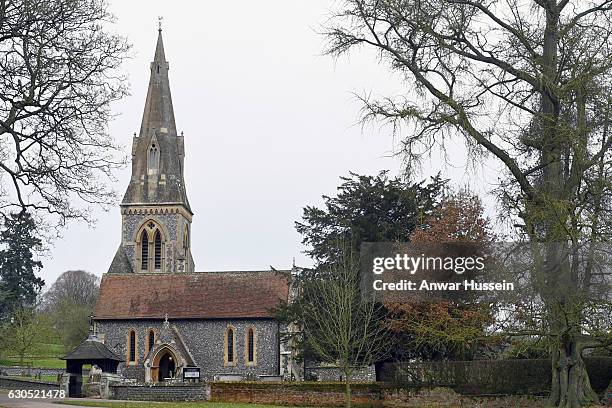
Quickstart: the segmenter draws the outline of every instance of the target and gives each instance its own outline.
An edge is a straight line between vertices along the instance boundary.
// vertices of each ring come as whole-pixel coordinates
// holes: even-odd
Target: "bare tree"
[[[320,276],[304,283],[301,289],[305,292],[300,305],[307,318],[301,323],[306,345],[321,362],[337,365],[342,373],[345,386],[346,407],[351,408],[351,384],[356,370],[373,364],[386,356],[390,348],[388,332],[383,323],[383,311],[381,306],[366,297],[362,297],[359,284],[359,268],[348,256]]]
[[[62,342],[67,350],[76,346],[86,338],[89,329],[90,321],[99,292],[99,278],[94,274],[80,270],[63,272],[42,297],[42,309],[52,320]]]
[[[53,310],[66,301],[86,306],[93,308],[97,299],[99,288],[99,278],[92,273],[81,270],[75,270],[63,272],[43,296],[42,303],[43,308]]]
[[[80,204],[110,204],[115,197],[104,182],[112,177],[111,170],[125,161],[117,155],[117,148],[107,131],[107,123],[111,116],[109,104],[127,94],[125,77],[117,70],[130,49],[125,39],[110,32],[107,26],[114,21],[104,0],[0,0],[0,213],[29,212],[35,215],[48,217],[52,226],[63,225],[67,219],[91,220],[87,208],[80,208]]]
[[[437,146],[443,149],[448,139],[459,138],[464,141],[473,159],[492,158],[503,164],[506,177],[499,188],[500,198],[516,222],[517,234],[530,244],[534,266],[533,281],[545,311],[541,325],[531,333],[549,337],[553,361],[551,403],[560,407],[579,407],[598,399],[589,383],[582,356],[584,349],[611,344],[610,327],[594,330],[589,326],[585,299],[598,294],[609,300],[610,292],[599,257],[609,246],[612,231],[611,192],[612,137],[609,132],[612,80],[612,0],[345,0],[326,28],[330,54],[339,55],[357,46],[366,46],[377,50],[383,61],[405,78],[406,95],[375,100],[364,97],[364,120],[387,120],[405,133],[403,154],[409,167]]]

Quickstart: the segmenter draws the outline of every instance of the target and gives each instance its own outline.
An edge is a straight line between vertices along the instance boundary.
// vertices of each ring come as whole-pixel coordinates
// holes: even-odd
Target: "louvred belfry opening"
[[[141,246],[141,268],[144,272],[148,270],[149,260],[149,243],[147,231],[142,231]]]
[[[156,270],[160,270],[162,265],[162,242],[161,235],[159,229],[155,231],[155,239],[154,241],[155,251],[154,266]]]

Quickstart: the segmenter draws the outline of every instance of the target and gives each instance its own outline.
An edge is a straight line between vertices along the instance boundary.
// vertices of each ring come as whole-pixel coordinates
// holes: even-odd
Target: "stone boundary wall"
[[[343,381],[343,374],[341,370],[336,367],[325,367],[320,366],[316,367],[309,367],[305,368],[305,377],[307,380],[328,382],[339,381]],[[351,379],[356,382],[376,382],[376,373],[374,365],[366,367],[356,368]]]
[[[0,389],[17,390],[60,390],[60,384],[56,383],[42,381],[26,380],[11,378],[2,376],[0,379]]]
[[[271,404],[289,406],[332,407],[344,407],[344,384],[337,382],[266,382],[213,382],[211,383],[163,385],[110,385],[111,399],[124,400],[157,401],[175,402],[180,401],[197,401],[206,400],[217,402]],[[422,387],[418,388],[398,388],[390,385],[377,383],[352,383],[352,402],[355,407],[368,408],[403,408],[477,406],[481,408],[506,408],[510,407],[533,408],[541,408],[545,406],[545,398],[521,396],[462,396],[447,388]]]
[[[390,408],[443,407],[476,406],[483,408],[506,408],[510,407],[533,408],[540,408],[545,406],[546,399],[539,397],[517,396],[463,396],[458,394],[451,389],[430,387],[397,388],[387,384],[373,383],[358,383],[352,385],[352,404],[357,407]],[[337,382],[332,383],[314,382],[288,383],[269,383],[265,384],[253,382],[215,382],[210,384],[210,401],[217,402],[250,403],[293,406],[330,407],[344,407],[344,384]]]
[[[39,373],[43,375],[56,375],[65,372],[65,369],[41,368],[21,366],[0,366],[0,375],[7,376],[15,376],[22,375],[23,372],[27,375],[33,375]]]
[[[276,383],[244,382],[212,382],[210,386],[210,401],[217,402],[226,402],[249,403],[281,405],[318,407],[339,406],[344,406],[344,384],[336,382],[332,383],[318,382],[280,382]],[[352,401],[355,406],[382,406],[380,387],[374,383],[357,383],[351,385],[352,393]]]
[[[192,384],[174,384],[164,385],[160,384],[152,385],[145,384],[137,385],[109,385],[111,399],[122,400],[155,401],[177,402],[180,401],[200,401],[209,399],[209,387],[204,383],[196,383]]]

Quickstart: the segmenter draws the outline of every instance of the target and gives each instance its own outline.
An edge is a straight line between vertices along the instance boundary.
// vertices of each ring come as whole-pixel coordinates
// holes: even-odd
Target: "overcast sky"
[[[270,267],[289,268],[294,257],[299,265],[310,265],[294,227],[305,205],[320,205],[322,194],[334,194],[340,177],[350,171],[372,175],[385,168],[398,175],[401,168],[400,158],[390,156],[395,147],[389,129],[370,127],[363,129],[358,123],[360,105],[352,93],[370,92],[374,95],[397,95],[402,93],[402,83],[380,64],[373,53],[364,51],[336,61],[321,54],[325,40],[316,32],[337,3],[323,0],[197,1],[128,1],[110,0],[110,6],[118,20],[115,29],[132,42],[135,56],[125,64],[131,86],[131,95],[113,106],[118,118],[109,125],[113,136],[129,152],[132,134],[138,132],[149,78],[149,64],[153,57],[157,33],[157,16],[163,16],[163,31],[166,57],[170,64],[170,81],[178,131],[184,131],[186,156],[185,171],[187,189],[194,216],[192,232],[192,249],[197,271],[224,270],[258,270]],[[97,211],[97,227],[93,230],[82,224],[71,223],[51,250],[51,256],[44,259],[43,277],[50,285],[64,270],[83,269],[100,275],[106,272],[120,242],[121,219],[118,206],[109,212]],[[480,192],[492,190],[496,170],[489,166],[470,173],[464,169],[465,162],[458,147],[453,149],[452,166],[445,166],[435,157],[424,165],[422,178],[440,171],[457,185],[468,185]],[[121,196],[127,186],[130,171],[117,172],[118,181],[114,186]],[[493,214],[493,199],[486,199],[487,213]]]

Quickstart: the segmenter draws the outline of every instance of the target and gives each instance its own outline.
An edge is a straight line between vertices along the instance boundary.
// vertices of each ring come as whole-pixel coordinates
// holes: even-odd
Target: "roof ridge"
[[[282,273],[291,272],[291,269],[279,269],[275,270],[223,270],[207,271],[185,272],[149,272],[127,273],[106,273],[102,276],[123,276],[127,277],[140,276],[159,276],[178,275],[185,276],[192,275],[215,274],[246,274],[253,273],[251,274],[266,273],[275,273],[280,272]]]

